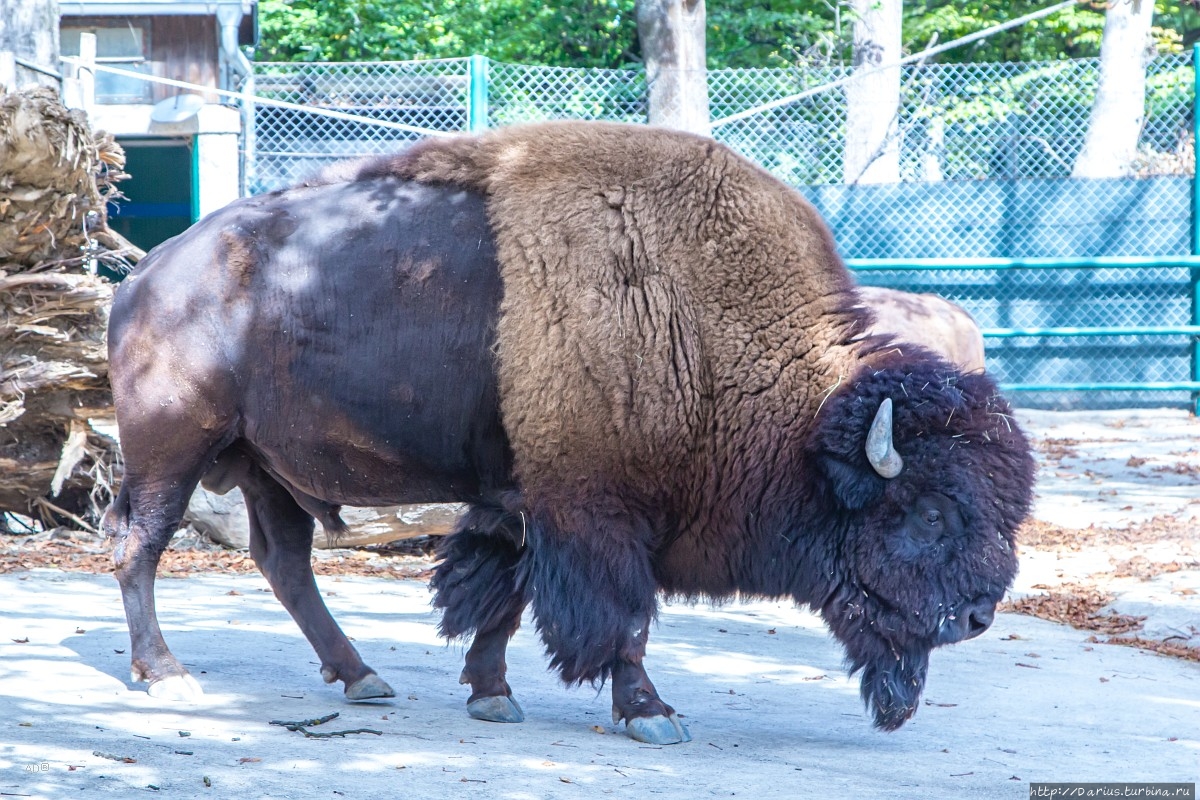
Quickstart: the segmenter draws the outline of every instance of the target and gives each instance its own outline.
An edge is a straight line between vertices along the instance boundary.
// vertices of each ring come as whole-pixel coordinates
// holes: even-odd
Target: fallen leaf
[[[243,594],[235,590],[231,590],[225,594],[228,596],[240,596]]]
[[[243,757],[238,759],[238,763],[243,763],[241,764],[250,763],[260,763],[263,759],[256,757]]]
[[[601,734],[606,734],[606,731],[604,727],[599,725],[594,725],[596,726],[592,726],[592,730],[596,733]]]
[[[560,782],[562,782],[568,784],[574,784],[572,783],[574,782],[567,778],[563,777],[559,777]]]

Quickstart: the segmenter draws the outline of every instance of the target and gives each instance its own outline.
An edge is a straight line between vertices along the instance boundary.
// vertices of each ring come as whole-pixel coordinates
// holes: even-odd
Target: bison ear
[[[838,459],[826,456],[822,460],[824,471],[833,491],[841,503],[849,510],[859,510],[882,498],[886,481],[872,470],[859,469]]]

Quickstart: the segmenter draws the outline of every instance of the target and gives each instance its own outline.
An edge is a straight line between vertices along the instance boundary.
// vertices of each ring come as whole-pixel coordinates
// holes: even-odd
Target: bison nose
[[[979,601],[964,606],[944,619],[937,632],[937,644],[951,644],[979,636],[991,626],[995,616],[994,604],[988,601]]]
[[[974,609],[968,615],[968,631],[965,638],[970,639],[978,636],[985,632],[991,625],[994,620],[994,607],[988,606]]]

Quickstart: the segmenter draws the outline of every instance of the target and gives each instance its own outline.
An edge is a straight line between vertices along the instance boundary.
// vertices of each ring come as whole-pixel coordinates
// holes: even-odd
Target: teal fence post
[[[190,212],[192,224],[200,220],[200,159],[199,155],[200,145],[200,134],[196,134],[191,137],[189,149],[190,163],[191,196],[190,200],[191,208]]]
[[[1192,228],[1191,249],[1192,255],[1200,255],[1200,42],[1193,46],[1193,146],[1194,163],[1193,172],[1191,218]],[[1192,324],[1200,324],[1200,268],[1193,267],[1190,272]],[[1191,380],[1200,382],[1200,337],[1194,337],[1192,345],[1191,370]],[[1200,393],[1192,393],[1193,414],[1200,416]]]
[[[472,55],[469,60],[468,130],[473,131],[481,131],[488,129],[488,59],[481,55]]]

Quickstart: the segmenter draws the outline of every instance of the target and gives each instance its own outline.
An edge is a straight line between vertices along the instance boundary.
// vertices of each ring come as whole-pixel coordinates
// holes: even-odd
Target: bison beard
[[[251,509],[252,555],[319,655],[324,679],[342,682],[351,700],[390,695],[391,690],[363,661],[319,600],[309,561],[313,519],[336,531],[338,506],[463,501],[472,509],[442,547],[432,586],[444,636],[473,636],[461,680],[471,686],[467,712],[480,719],[515,723],[524,717],[507,681],[506,647],[529,604],[553,666],[568,683],[610,681],[614,715],[637,740],[666,744],[690,738],[644,670],[645,647],[660,593],[688,598],[789,597],[820,612],[846,652],[877,726],[892,731],[916,710],[931,649],[980,634],[1015,573],[1014,535],[1032,500],[1033,464],[1028,445],[988,375],[964,375],[934,354],[865,333],[871,321],[821,219],[794,191],[712,140],[662,130],[605,124],[554,123],[421,143],[394,157],[342,166],[309,185],[234,203],[149,254],[118,293],[110,326],[110,371],[126,463],[125,485],[106,517],[130,629],[134,671],[156,695],[189,697],[200,688],[166,647],[154,613],[153,571],[196,483],[241,487]]]

